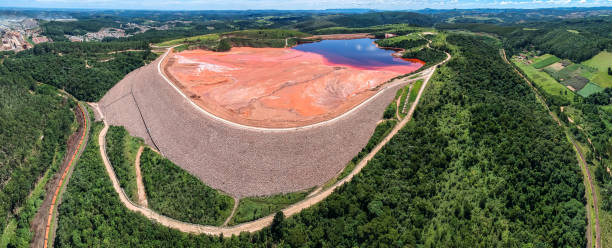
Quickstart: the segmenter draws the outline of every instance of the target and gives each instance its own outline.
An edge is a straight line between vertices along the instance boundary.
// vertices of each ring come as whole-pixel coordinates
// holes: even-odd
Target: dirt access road
[[[105,141],[105,137],[109,127],[103,113],[96,105],[92,105],[98,112],[99,116],[103,121],[105,125],[99,134],[98,138],[100,153],[102,157],[106,171],[112,181],[113,187],[118,194],[121,202],[131,211],[138,212],[162,225],[184,232],[199,234],[218,235],[224,235],[224,237],[229,237],[233,235],[238,235],[242,232],[254,232],[263,229],[272,223],[273,214],[253,221],[230,227],[207,226],[196,224],[182,222],[162,215],[148,208],[140,206],[129,200],[125,193],[121,188],[115,173],[106,154]],[[348,182],[365,167],[368,163],[410,120],[430,79],[434,73],[438,65],[445,63],[452,57],[447,52],[447,58],[442,62],[423,71],[424,78],[424,82],[419,92],[406,117],[365,157],[360,162],[350,174],[330,187],[319,192],[305,199],[282,210],[284,214],[288,217],[298,213],[304,209],[314,205],[325,199],[330,195],[339,187]]]
[[[71,135],[67,142],[66,155],[62,164],[55,176],[46,186],[46,194],[42,204],[30,224],[30,229],[33,234],[31,247],[47,247],[49,243],[48,241],[53,242],[57,220],[57,207],[61,201],[61,195],[70,178],[75,163],[79,158],[85,147],[88,139],[89,127],[89,114],[79,102],[78,107],[79,110],[75,112],[79,127],[75,133]]]
[[[589,226],[594,221],[596,226],[596,244],[595,242],[596,248],[602,248],[601,243],[601,233],[599,221],[599,215],[597,201],[597,195],[594,188],[592,179],[591,174],[582,151],[575,140],[571,135],[567,134],[568,139],[572,142],[573,146],[580,158],[579,163],[584,169],[585,167],[586,175],[584,175],[585,180],[585,186],[591,188],[594,209],[595,211],[595,219],[596,220],[592,220],[590,212],[588,202],[586,207],[587,211],[587,217],[589,221]],[[500,55],[506,63],[510,65],[519,76],[524,79],[534,92],[536,97],[542,104],[546,109],[551,117],[561,126],[565,127],[563,123],[558,118],[550,109],[543,97],[539,93],[539,92],[527,78],[520,72],[515,68],[512,65],[508,60],[504,49],[500,49]],[[586,247],[591,247],[592,240],[591,239],[592,235],[586,234],[588,243]]]
[[[138,203],[142,206],[148,207],[148,203],[144,186],[142,179],[141,171],[140,166],[140,160],[142,153],[144,149],[144,146],[140,146],[137,152],[136,158],[135,161],[135,169],[138,197]]]

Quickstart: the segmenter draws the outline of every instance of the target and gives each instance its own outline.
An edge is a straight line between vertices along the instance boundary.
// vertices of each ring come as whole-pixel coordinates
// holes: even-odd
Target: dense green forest
[[[148,202],[150,208],[157,211],[161,214],[186,222],[208,225],[221,225],[230,214],[233,208],[234,202],[232,198],[217,191],[204,184],[201,180],[195,177],[165,158],[146,147],[141,157],[141,171]]]
[[[612,132],[609,127],[612,122],[612,108],[610,108],[612,93],[612,88],[607,88],[602,92],[593,94],[583,100],[572,105],[580,114],[584,122],[583,128],[579,129],[575,126],[571,127],[572,134],[576,137],[578,141],[584,144],[592,144],[593,150],[587,153],[587,161],[591,166],[596,162],[596,167],[593,173],[601,190],[601,209],[612,212],[612,176],[606,169],[612,162]],[[565,114],[561,116],[567,118]]]
[[[425,62],[425,63],[429,65],[433,65],[438,63],[442,61],[447,57],[445,53],[442,51],[434,49],[427,48],[423,48],[423,49],[416,51],[409,51],[403,54],[404,59],[405,58],[418,59]]]
[[[59,94],[57,90],[47,85],[37,84],[31,80],[9,72],[4,65],[0,64],[0,145],[0,207],[0,234],[4,230],[9,220],[15,217],[18,222],[18,228],[25,232],[29,232],[29,219],[32,215],[30,207],[24,208],[26,198],[30,193],[39,179],[48,169],[52,175],[62,161],[65,151],[67,138],[73,130],[74,116],[71,108],[76,107],[71,98]]]
[[[589,59],[601,51],[612,49],[612,19],[604,17],[593,18],[560,20],[553,22],[538,22],[507,25],[502,25],[475,23],[457,23],[451,24],[447,23],[437,24],[436,27],[442,29],[462,29],[476,32],[480,32],[494,34],[504,39],[504,47],[507,49],[510,56],[516,54],[524,49],[531,50],[533,49],[552,54],[558,57],[571,60],[577,62],[581,62]]]
[[[68,92],[80,100],[96,102],[111,88],[128,73],[155,59],[156,55],[149,50],[147,44],[142,42],[132,42],[118,43],[46,43],[38,45],[31,49],[6,58],[3,64],[7,71],[13,74],[57,87]],[[131,50],[141,50],[143,51],[116,52],[116,51]]]
[[[111,126],[108,131],[106,138],[107,154],[121,186],[124,190],[126,194],[132,201],[137,202],[137,187],[136,180],[135,161],[138,149],[145,142],[141,139],[130,136],[126,129],[121,126]]]
[[[375,41],[379,46],[384,47],[389,47],[406,49],[410,49],[422,46],[426,44],[427,44],[427,40],[420,38],[403,38],[406,36],[401,36],[397,37],[385,39],[381,39]]]
[[[458,48],[453,59],[434,75],[411,123],[397,134],[354,179],[321,203],[285,220],[278,219],[273,226],[253,234],[245,234],[229,239],[183,234],[150,222],[143,216],[129,212],[119,202],[104,171],[94,135],[68,188],[65,200],[61,206],[57,242],[58,247],[89,247],[95,244],[117,247],[152,246],[249,247],[269,247],[275,243],[280,247],[370,247],[382,244],[400,247],[489,247],[494,246],[585,247],[585,228],[584,189],[575,155],[561,129],[535,100],[532,92],[499,56],[498,49],[470,36],[450,35],[447,40]],[[94,130],[101,130],[99,123]]]

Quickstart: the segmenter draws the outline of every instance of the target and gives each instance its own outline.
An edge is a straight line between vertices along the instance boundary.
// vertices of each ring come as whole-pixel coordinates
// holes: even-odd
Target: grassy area
[[[603,51],[598,54],[592,58],[588,60],[583,62],[582,64],[592,67],[597,68],[598,72],[590,79],[594,82],[601,86],[606,88],[608,87],[612,87],[612,75],[608,75],[607,70],[608,72],[608,67],[612,67],[612,52]]]
[[[160,43],[154,45],[158,46],[172,46],[180,44],[192,42],[211,41],[216,41],[220,39],[220,38],[219,34],[205,34],[207,35],[202,35],[185,38],[178,39],[167,41]]]
[[[428,43],[427,41],[414,33],[405,35],[384,39],[380,39],[375,42],[382,47],[391,47],[407,49],[416,49],[421,47]]]
[[[410,91],[410,85],[408,85],[402,88],[402,93],[399,100],[399,114],[402,119],[406,116],[406,112],[402,111],[404,110],[404,105],[405,105],[408,94]]]
[[[4,230],[1,237],[0,238],[0,247],[7,247],[12,238],[15,236],[15,232],[17,227],[17,223],[15,219],[11,219],[7,225],[4,229]]]
[[[526,75],[530,80],[534,82],[537,86],[545,91],[549,94],[552,95],[560,96],[572,102],[575,94],[564,86],[558,82],[548,74],[542,71],[536,69],[532,66],[513,59],[513,63],[519,67]]]
[[[588,218],[593,221],[587,223],[587,235],[592,235],[591,240],[593,240],[593,247],[595,247],[595,241],[594,243],[595,237],[596,224],[594,220],[596,219],[594,208],[592,191],[591,186],[588,180],[587,175],[586,169],[579,161],[579,164],[583,177],[583,182],[585,186],[587,205],[588,210],[586,214],[589,214]],[[582,161],[575,147],[573,148],[576,152],[576,156],[577,160]],[[566,132],[568,139],[574,139],[569,132]],[[582,144],[578,143],[580,148]],[[581,148],[584,152],[586,150]]]
[[[107,152],[111,163],[119,180],[120,185],[131,200],[136,202],[137,198],[137,187],[135,165],[134,167],[137,152],[139,148],[145,142],[141,139],[130,136],[126,129],[120,126],[111,126],[107,134],[106,139],[108,152]]]
[[[155,210],[162,214],[185,222],[208,225],[221,225],[231,213],[234,203],[234,199],[206,185],[199,179],[190,174],[159,154],[146,147],[141,157],[141,171],[149,205],[150,208]]]
[[[234,225],[258,219],[275,213],[292,204],[303,200],[309,193],[309,191],[303,191],[297,192],[270,196],[256,197],[249,197],[240,199],[238,207],[234,217],[232,219],[228,224],[230,225]]]
[[[612,212],[604,210],[602,206],[603,206],[603,200],[600,185],[600,181],[594,179],[594,184],[597,197],[598,201],[599,211],[599,220],[601,235],[601,239],[602,247],[610,247],[612,244]],[[592,160],[593,164],[590,164],[589,167],[590,171],[593,173],[597,170],[596,167],[602,166],[597,159]]]
[[[592,94],[603,91],[604,89],[596,84],[592,83],[588,83],[588,84],[583,87],[585,88],[583,88],[577,92],[580,95],[584,97],[587,97],[591,95]]]
[[[602,247],[612,247],[612,212],[601,210],[599,215],[600,219],[600,224],[602,240]]]
[[[532,65],[534,68],[539,69],[543,68],[550,65],[560,61],[561,59],[553,55],[548,54],[544,54],[546,55],[543,55],[534,59],[534,63]]]
[[[572,64],[556,72],[551,66],[545,68],[544,71],[551,75],[555,80],[563,84],[563,85],[570,86],[577,90],[582,89],[597,72],[597,69],[593,67],[580,64]]]
[[[414,84],[411,91],[410,90],[409,103],[411,103],[415,101],[417,96],[418,96],[418,92],[419,92],[422,85],[424,81],[423,80],[419,80],[414,83]]]

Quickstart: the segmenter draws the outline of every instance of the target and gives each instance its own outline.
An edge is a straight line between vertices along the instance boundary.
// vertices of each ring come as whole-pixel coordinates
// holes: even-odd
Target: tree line
[[[411,122],[396,135],[351,182],[341,187],[324,201],[288,219],[278,214],[272,226],[252,234],[245,233],[228,239],[203,235],[186,234],[151,223],[146,217],[130,212],[121,205],[106,176],[98,154],[95,134],[67,189],[68,196],[60,208],[59,228],[56,243],[58,247],[88,247],[97,244],[116,247],[151,246],[250,247],[349,247],[361,246],[424,247],[524,246],[579,247],[586,245],[584,188],[575,155],[563,132],[535,100],[532,92],[499,56],[498,49],[471,36],[451,35],[447,40],[458,49],[453,52],[454,58],[435,73]]]

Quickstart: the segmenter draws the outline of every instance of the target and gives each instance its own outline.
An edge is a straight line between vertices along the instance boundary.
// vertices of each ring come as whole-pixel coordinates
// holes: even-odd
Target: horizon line
[[[0,6],[0,9],[12,9],[35,10],[71,10],[94,11],[108,10],[129,11],[157,11],[164,12],[187,11],[306,11],[327,11],[356,10],[373,11],[396,12],[410,12],[428,10],[527,10],[550,9],[587,9],[608,8],[612,9],[612,5],[608,6],[605,5],[601,6],[587,6],[583,7],[577,6],[569,6],[547,7],[542,8],[540,7],[526,7],[522,8],[518,7],[508,8],[494,8],[490,7],[484,8],[434,8],[410,9],[384,9],[362,8],[339,8],[317,9],[268,9],[270,8],[262,9],[175,9],[169,10],[150,8],[152,9],[134,8],[99,8],[93,7],[89,8],[75,7],[53,8],[55,7],[30,7],[8,6]]]

